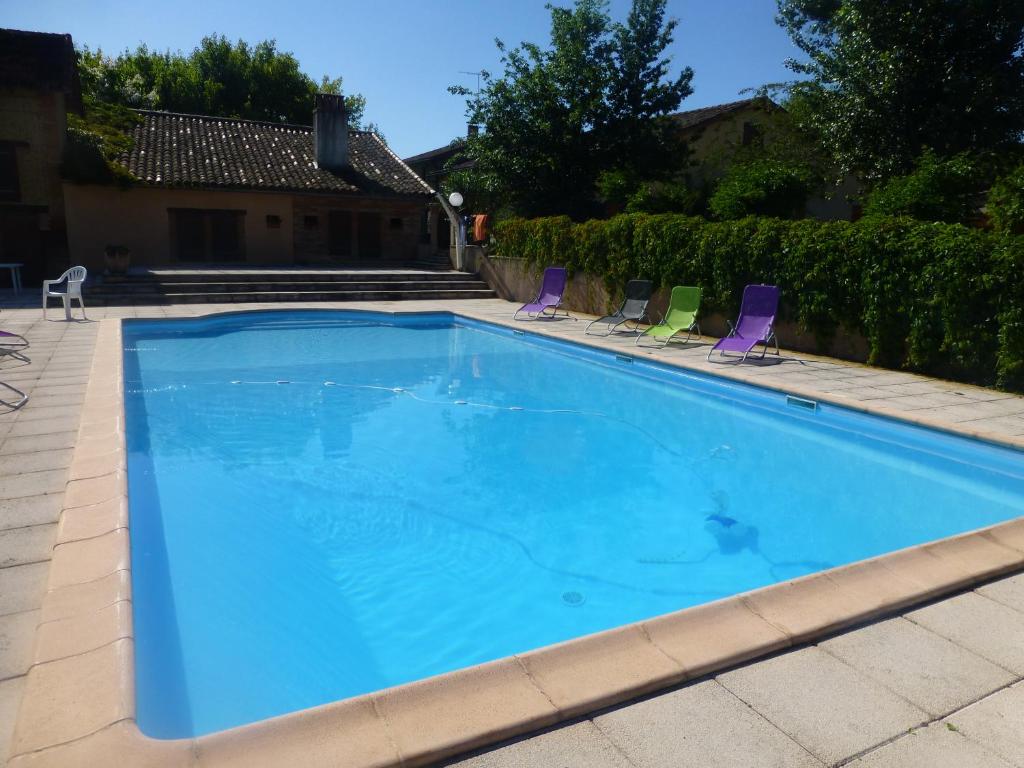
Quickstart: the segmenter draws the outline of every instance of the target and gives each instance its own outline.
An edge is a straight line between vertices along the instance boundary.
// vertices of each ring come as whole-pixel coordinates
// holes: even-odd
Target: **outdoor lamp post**
[[[446,200],[439,192],[437,196],[448,216],[449,220],[455,228],[456,236],[456,269],[460,270],[464,269],[466,237],[466,227],[458,213],[458,209],[464,204],[464,197],[458,192],[452,192]]]

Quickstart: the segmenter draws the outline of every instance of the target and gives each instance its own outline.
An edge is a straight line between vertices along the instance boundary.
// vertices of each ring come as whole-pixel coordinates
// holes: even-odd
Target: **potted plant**
[[[120,245],[107,245],[104,251],[105,263],[105,274],[112,275],[122,275],[126,274],[130,265],[131,257],[131,251],[128,247]]]

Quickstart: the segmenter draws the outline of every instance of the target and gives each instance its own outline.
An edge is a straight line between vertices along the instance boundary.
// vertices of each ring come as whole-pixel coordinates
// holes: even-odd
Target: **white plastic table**
[[[13,289],[15,294],[19,294],[22,286],[21,282],[20,269],[23,265],[23,263],[0,263],[0,268],[6,268],[10,271]]]

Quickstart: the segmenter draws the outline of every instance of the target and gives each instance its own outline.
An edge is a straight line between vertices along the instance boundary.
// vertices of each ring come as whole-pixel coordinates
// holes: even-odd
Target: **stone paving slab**
[[[629,768],[633,765],[590,720],[527,739],[502,748],[459,762],[463,768],[538,768],[542,766],[557,766],[561,768]]]
[[[1019,768],[1024,768],[1024,684],[1018,683],[961,711],[946,720],[966,737],[984,746]]]
[[[849,763],[850,768],[1012,768],[1012,764],[977,743],[966,738],[961,734],[947,727],[945,723],[939,723],[923,729],[916,730],[875,751],[864,757]]]
[[[767,768],[819,768],[823,763],[715,681],[710,680],[622,708],[594,719],[595,724],[637,768],[724,768],[743,765]]]
[[[933,632],[949,639],[961,646],[1018,675],[1024,675],[1024,614],[973,592],[969,592],[908,613],[907,618]]]
[[[54,522],[40,525],[18,528],[0,531],[0,568],[33,563],[48,561],[54,544],[57,526]]]
[[[0,760],[6,760],[13,733],[16,717],[24,686],[25,677],[22,676],[0,681]]]
[[[1014,674],[903,618],[878,623],[819,644],[820,648],[937,718],[946,715],[1015,681]]]
[[[14,566],[0,569],[0,616],[20,612],[38,609],[44,592],[49,568],[48,561]]]
[[[25,497],[8,500],[0,500],[0,530],[50,523],[59,519],[62,501],[62,493],[42,496]]]
[[[39,610],[35,610],[0,616],[0,681],[26,674],[31,662],[32,643],[40,614]]]
[[[999,580],[980,588],[975,591],[989,599],[1024,613],[1024,575],[1018,575]]]
[[[828,766],[876,746],[930,720],[926,713],[818,648],[812,647],[785,654],[720,675],[716,678],[726,688],[807,749]]]

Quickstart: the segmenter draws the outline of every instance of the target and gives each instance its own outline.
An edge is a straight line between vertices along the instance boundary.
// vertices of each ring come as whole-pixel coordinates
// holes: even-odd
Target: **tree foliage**
[[[993,184],[989,192],[986,210],[996,230],[1024,236],[1024,164],[1020,164],[1000,178]]]
[[[806,203],[813,186],[813,174],[806,164],[766,158],[744,162],[737,162],[730,166],[709,200],[709,208],[716,218],[726,220],[755,215],[785,218],[798,218],[803,216]]]
[[[943,157],[967,151],[999,150],[1018,143],[1024,127],[1024,4],[1018,0],[779,0],[778,21],[805,55],[804,60],[787,62],[793,71],[810,79],[792,85],[805,126],[816,133],[842,171],[858,172],[871,181],[906,173],[927,146]]]
[[[143,108],[308,125],[311,121],[314,94],[318,92],[341,93],[342,79],[324,76],[319,83],[303,72],[298,61],[291,53],[278,50],[275,40],[266,40],[253,45],[240,40],[232,44],[225,36],[212,35],[203,38],[198,46],[189,53],[150,50],[144,45],[114,57],[105,56],[101,50],[82,49],[79,53],[79,73],[84,95],[97,101],[128,107]],[[357,93],[345,98],[352,126],[360,126],[365,109],[365,98]]]
[[[665,56],[677,22],[665,18],[665,0],[634,0],[625,23],[611,22],[606,0],[577,0],[572,8],[548,7],[551,14],[551,40],[548,48],[528,42],[511,49],[498,39],[504,71],[500,78],[483,73],[483,88],[478,95],[456,86],[450,91],[468,97],[469,121],[486,126],[485,131],[467,141],[465,156],[474,161],[477,186],[488,189],[498,205],[524,215],[567,213],[579,219],[596,212],[595,185],[600,172],[619,168],[644,178],[663,170],[667,135],[657,118],[676,109],[691,90],[692,69],[686,68],[670,78],[670,60]]]
[[[867,215],[909,216],[917,219],[955,223],[967,223],[977,219],[983,192],[986,186],[986,163],[971,153],[960,153],[949,158],[940,158],[931,149],[925,149],[910,173],[887,180],[870,191],[865,200],[864,211]]]

